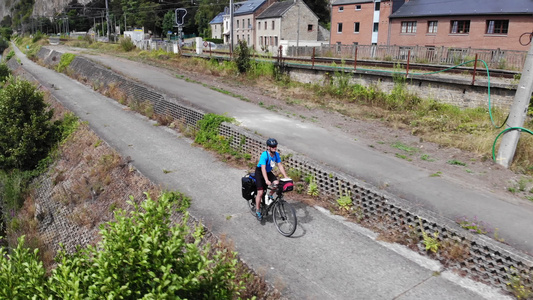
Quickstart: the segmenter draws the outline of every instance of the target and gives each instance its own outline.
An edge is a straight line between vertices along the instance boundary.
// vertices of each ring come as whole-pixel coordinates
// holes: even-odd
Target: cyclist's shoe
[[[262,216],[261,212],[256,212],[256,216],[258,221],[262,221]]]

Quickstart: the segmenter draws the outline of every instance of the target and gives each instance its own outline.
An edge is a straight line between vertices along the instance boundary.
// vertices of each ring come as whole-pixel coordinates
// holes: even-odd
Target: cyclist
[[[273,138],[269,138],[266,143],[267,147],[267,151],[264,151],[261,155],[255,171],[257,191],[256,200],[255,198],[256,208],[256,212],[257,218],[260,222],[262,220],[262,216],[260,210],[260,204],[264,191],[270,185],[279,183],[276,176],[272,173],[272,169],[274,168],[277,162],[279,169],[284,177],[288,177],[283,166],[281,162],[280,154],[276,151],[278,144],[277,140]],[[272,190],[269,196],[269,199],[273,197],[274,190]]]

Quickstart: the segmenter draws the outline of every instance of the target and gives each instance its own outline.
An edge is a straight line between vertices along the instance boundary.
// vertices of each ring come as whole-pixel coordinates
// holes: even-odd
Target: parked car
[[[213,50],[217,48],[217,45],[215,43],[211,42],[204,41],[203,44],[204,51],[205,50],[209,50],[209,49]]]

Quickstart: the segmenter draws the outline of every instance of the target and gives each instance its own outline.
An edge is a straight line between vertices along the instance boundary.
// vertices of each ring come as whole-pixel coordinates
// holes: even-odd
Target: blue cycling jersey
[[[263,165],[267,166],[266,167],[266,173],[271,172],[276,163],[280,163],[282,161],[278,152],[275,152],[274,157],[270,156],[269,151],[266,151],[261,154],[257,167],[261,167]]]

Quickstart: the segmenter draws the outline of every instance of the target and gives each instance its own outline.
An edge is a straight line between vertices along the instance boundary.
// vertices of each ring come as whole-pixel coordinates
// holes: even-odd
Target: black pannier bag
[[[249,175],[245,175],[247,176],[242,177],[242,197],[247,200],[249,200],[253,199],[254,194],[256,187],[254,179],[252,179]]]

